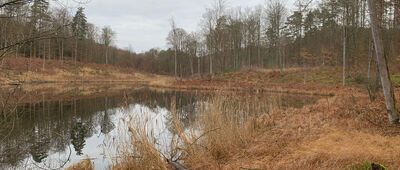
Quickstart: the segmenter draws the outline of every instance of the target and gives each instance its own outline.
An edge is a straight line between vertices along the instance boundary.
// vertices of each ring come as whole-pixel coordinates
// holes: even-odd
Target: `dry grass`
[[[332,162],[337,160],[341,161],[345,164],[352,164],[367,161],[392,162],[393,163],[397,161],[400,157],[400,141],[400,136],[384,136],[377,134],[371,134],[363,132],[341,130],[337,131],[328,132],[323,135],[318,139],[309,143],[305,143],[301,144],[300,149],[296,154],[301,154],[297,156],[306,155],[310,158],[317,158],[323,156],[330,156],[326,161],[327,162],[331,160]]]
[[[8,84],[17,82],[32,83],[45,83],[49,82],[56,83],[83,82],[113,82],[136,83],[143,83],[159,85],[164,85],[171,84],[173,80],[166,76],[156,76],[138,72],[130,68],[123,68],[109,65],[85,63],[78,62],[77,64],[76,73],[74,65],[71,61],[61,62],[57,60],[47,60],[45,70],[42,66],[43,60],[39,59],[35,59],[29,60],[28,58],[18,57],[17,58],[9,57],[4,60],[5,64],[0,65],[0,85]]]
[[[72,166],[66,169],[67,170],[94,170],[94,166],[93,165],[89,159],[85,160],[83,160],[83,161]]]
[[[197,154],[189,154],[185,161],[186,164],[194,169],[210,168],[215,169],[220,167],[228,162],[231,156],[242,151],[252,144],[265,128],[258,126],[256,117],[274,110],[277,103],[264,101],[254,96],[245,96],[241,95],[226,96],[220,95],[208,101],[209,105],[200,111],[198,122],[204,135],[201,140],[197,143]]]
[[[156,130],[162,130],[158,126],[162,126],[159,115],[152,114],[150,110],[139,110],[134,113],[130,113],[130,115],[121,122],[122,126],[118,130],[120,135],[118,139],[112,141],[112,145],[116,145],[117,150],[119,159],[115,162],[115,166],[111,169],[117,170],[132,169],[168,169],[168,165],[165,160],[161,157],[161,149],[158,147],[159,139],[155,137],[161,135],[159,131],[156,132]],[[125,107],[126,107],[130,107],[126,103]],[[128,108],[125,110],[129,110]]]
[[[271,112],[270,117],[262,116],[258,121],[271,128],[258,138],[258,143],[252,144],[250,148],[243,151],[245,154],[236,154],[224,168],[227,169],[236,168],[243,165],[247,168],[272,169],[345,169],[352,165],[364,162],[370,162],[381,163],[391,168],[396,169],[400,167],[399,150],[399,138],[400,130],[397,128],[392,128],[387,121],[385,111],[385,107],[381,97],[378,102],[369,102],[367,96],[355,93],[354,96],[339,96],[320,100],[316,105],[307,106],[301,109],[290,109],[282,111]],[[241,161],[234,160],[243,157]]]
[[[237,72],[222,73],[212,77],[194,78],[176,82],[172,85],[177,88],[198,89],[210,89],[233,90],[248,90],[259,91],[280,92],[327,95],[336,94],[337,89],[340,85],[340,73],[336,68],[330,67],[318,67],[314,68],[295,68],[285,69],[281,72],[280,70],[258,69],[250,69],[235,71]]]
[[[220,95],[201,104],[196,123],[191,130],[183,130],[175,120],[173,128],[178,137],[173,140],[176,144],[170,149],[179,153],[181,162],[191,169],[350,169],[373,162],[382,164],[391,169],[400,169],[400,128],[391,126],[387,121],[382,95],[374,102],[370,102],[367,95],[357,92],[333,97],[323,97],[316,104],[297,109],[293,108],[284,110],[279,109],[278,104],[266,105],[264,99],[258,99],[254,97],[243,97],[242,93],[231,97]],[[133,169],[149,168],[163,169],[168,168],[168,164],[163,158],[159,148],[149,130],[143,131],[143,126],[133,126],[130,133],[137,142],[128,144],[128,148],[135,148],[136,155],[141,161],[129,159],[124,159],[123,165],[129,165]]]
[[[157,131],[159,121],[152,115],[143,117],[143,115],[150,115],[145,111],[140,114],[134,113],[127,123],[130,137],[121,146],[121,141],[118,142],[119,148],[119,154],[122,159],[117,164],[114,169],[169,169],[168,161],[181,162],[186,166],[192,169],[215,168],[225,163],[232,154],[246,147],[255,140],[255,135],[261,131],[256,125],[256,113],[268,112],[269,106],[264,103],[259,105],[255,108],[250,106],[258,97],[250,97],[246,98],[238,97],[231,97],[220,95],[219,97],[213,98],[199,104],[199,111],[197,120],[190,128],[184,129],[179,121],[177,113],[173,108],[168,128],[170,133],[166,138],[160,139],[156,137],[160,135]],[[156,129],[151,129],[151,127],[156,127]],[[173,102],[171,105],[176,106]]]
[[[46,101],[70,100],[77,99],[90,98],[110,96],[115,96],[130,92],[139,90],[145,88],[144,86],[139,84],[125,83],[44,83],[42,84],[25,84],[19,87],[13,86],[5,86],[1,88],[0,93],[0,101],[3,100],[17,88],[18,90],[13,97],[13,99],[18,99],[21,103],[42,102],[44,97]]]

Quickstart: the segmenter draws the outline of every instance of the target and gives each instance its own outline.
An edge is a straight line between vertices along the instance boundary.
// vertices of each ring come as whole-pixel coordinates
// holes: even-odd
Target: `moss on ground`
[[[392,81],[397,82],[395,83],[400,83],[400,74],[396,74],[392,76]]]
[[[363,162],[365,163],[355,164],[357,165],[353,165],[348,169],[353,170],[368,170],[379,169],[379,168],[383,170],[387,170],[389,169],[384,166],[385,165],[371,163],[372,162]],[[375,167],[372,167],[373,165],[374,164]]]

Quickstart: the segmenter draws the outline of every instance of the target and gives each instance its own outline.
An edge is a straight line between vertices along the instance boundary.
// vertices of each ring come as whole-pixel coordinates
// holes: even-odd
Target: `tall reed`
[[[191,168],[215,168],[224,163],[232,153],[247,147],[255,138],[262,128],[257,123],[257,117],[262,114],[267,114],[271,109],[271,101],[259,98],[257,95],[225,94],[221,94],[196,103],[196,119],[190,127],[183,127],[179,119],[180,114],[175,107],[177,103],[171,102],[171,111],[164,114],[160,114],[148,113],[149,110],[141,110],[140,113],[134,113],[126,120],[126,124],[129,138],[119,142],[119,147],[118,151],[120,159],[114,169],[168,169],[171,162],[177,162]],[[168,129],[168,132],[162,131]],[[167,125],[160,125],[164,123]]]

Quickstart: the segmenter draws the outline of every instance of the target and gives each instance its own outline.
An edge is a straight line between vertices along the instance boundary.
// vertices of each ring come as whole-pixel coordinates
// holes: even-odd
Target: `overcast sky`
[[[94,24],[99,27],[110,26],[117,33],[116,36],[115,45],[121,48],[127,48],[130,44],[135,52],[142,52],[154,48],[159,48],[163,49],[167,47],[166,42],[166,38],[170,29],[169,20],[173,16],[178,26],[179,27],[184,28],[187,32],[196,31],[199,29],[199,23],[203,13],[205,12],[205,8],[209,7],[213,4],[214,0],[91,0],[88,4],[84,5],[86,14],[89,22]],[[240,6],[243,8],[255,6],[259,4],[264,4],[266,0],[227,0],[229,7],[235,7]],[[292,4],[288,1],[282,1],[290,5]]]

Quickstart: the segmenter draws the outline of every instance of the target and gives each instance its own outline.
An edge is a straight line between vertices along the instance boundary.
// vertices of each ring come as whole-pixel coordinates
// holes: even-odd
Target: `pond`
[[[55,96],[51,91],[45,94],[30,91],[28,95],[22,95],[25,99],[20,101],[16,110],[18,117],[2,130],[0,134],[0,169],[56,169],[68,167],[85,159],[91,159],[96,169],[108,169],[118,157],[114,150],[118,147],[118,141],[124,133],[128,118],[132,118],[133,114],[145,117],[151,117],[151,121],[159,122],[150,127],[156,130],[154,137],[158,138],[169,134],[169,125],[171,111],[174,107],[179,115],[179,120],[184,128],[190,126],[196,118],[198,104],[213,96],[214,92],[188,91],[176,91],[142,87],[129,90],[110,93],[104,93],[108,90],[103,90],[104,95],[92,94],[70,96]],[[307,104],[315,103],[319,97],[297,95],[260,93],[253,95],[263,96],[261,99],[274,97],[274,102],[284,109],[292,107],[300,108]]]

